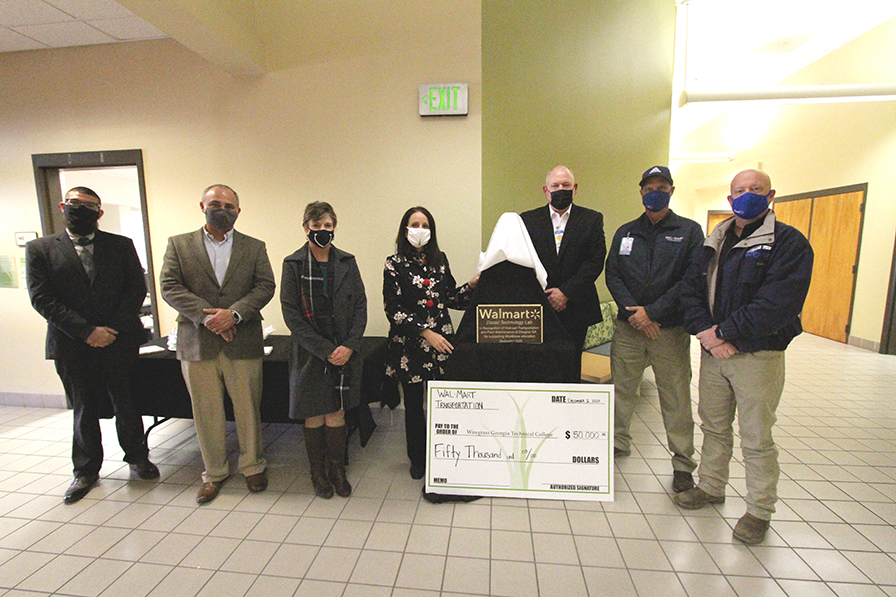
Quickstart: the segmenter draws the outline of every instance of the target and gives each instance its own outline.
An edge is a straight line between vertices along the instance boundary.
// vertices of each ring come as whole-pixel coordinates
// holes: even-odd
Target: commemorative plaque
[[[539,304],[480,304],[476,307],[476,321],[477,343],[532,343],[539,344],[543,342],[543,306]]]

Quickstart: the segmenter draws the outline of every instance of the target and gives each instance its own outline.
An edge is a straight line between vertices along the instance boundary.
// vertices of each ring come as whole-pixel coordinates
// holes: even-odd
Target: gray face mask
[[[205,214],[208,225],[219,230],[229,231],[232,228],[238,216],[238,212],[234,210],[228,210],[223,208],[213,207],[206,207]]]

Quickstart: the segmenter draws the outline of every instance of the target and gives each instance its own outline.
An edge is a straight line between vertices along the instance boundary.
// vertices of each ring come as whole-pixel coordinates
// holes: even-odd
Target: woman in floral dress
[[[451,353],[454,330],[447,308],[465,309],[478,278],[478,274],[466,284],[457,288],[446,257],[438,247],[435,222],[429,211],[422,207],[411,207],[402,218],[396,240],[396,253],[385,260],[383,293],[385,311],[390,324],[390,340],[386,374],[401,382],[404,397],[407,451],[411,463],[410,474],[413,479],[421,479],[425,471],[425,456],[426,420],[424,407],[425,381],[442,378],[444,374],[442,366]]]

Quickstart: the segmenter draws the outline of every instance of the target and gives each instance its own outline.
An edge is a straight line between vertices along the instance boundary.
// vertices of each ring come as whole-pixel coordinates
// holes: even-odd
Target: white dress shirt
[[[572,208],[571,204],[568,209],[561,214],[556,211],[551,207],[549,207],[553,226],[556,249],[558,253],[560,248],[563,236],[569,217]]]

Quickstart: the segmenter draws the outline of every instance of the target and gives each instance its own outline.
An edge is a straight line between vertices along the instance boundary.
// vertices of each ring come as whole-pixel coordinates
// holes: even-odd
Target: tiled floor
[[[111,425],[104,425],[107,454],[100,484],[82,502],[64,507],[60,497],[70,481],[70,412],[49,409],[0,407],[0,595],[225,596],[415,596],[484,595],[571,597],[590,595],[691,596],[896,596],[896,359],[805,335],[788,350],[787,383],[776,430],[782,468],[778,509],[769,537],[762,546],[746,547],[731,539],[731,528],[743,511],[743,466],[734,462],[727,504],[694,512],[680,512],[668,498],[671,472],[652,383],[635,426],[636,452],[617,462],[615,503],[597,503],[487,499],[468,504],[430,504],[420,499],[420,483],[408,477],[400,412],[378,412],[379,429],[365,450],[353,445],[349,472],[356,489],[351,499],[320,500],[313,497],[299,427],[273,424],[264,429],[271,484],[265,493],[249,495],[241,476],[231,478],[216,501],[200,509],[194,502],[201,466],[191,421],[171,421],[151,434],[152,459],[162,468],[162,482],[129,481]]]

